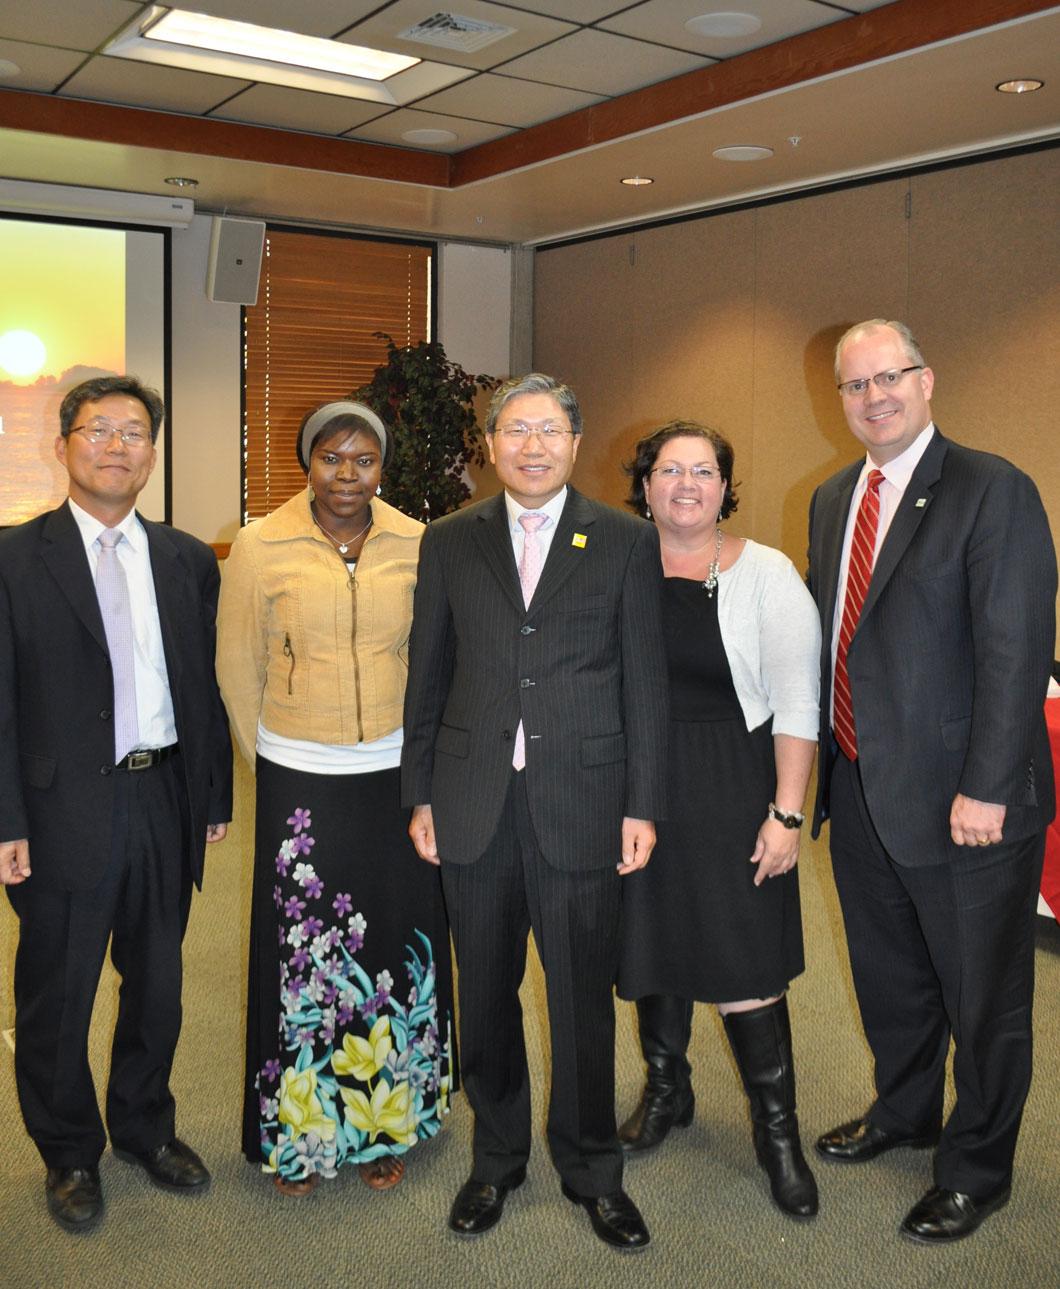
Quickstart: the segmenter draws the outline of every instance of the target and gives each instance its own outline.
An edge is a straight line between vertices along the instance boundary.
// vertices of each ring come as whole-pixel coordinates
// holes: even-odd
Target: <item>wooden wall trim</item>
[[[887,5],[607,101],[450,156],[343,139],[7,89],[0,90],[0,127],[143,147],[447,188],[459,187],[714,109],[1053,8],[1053,0],[897,0]]]

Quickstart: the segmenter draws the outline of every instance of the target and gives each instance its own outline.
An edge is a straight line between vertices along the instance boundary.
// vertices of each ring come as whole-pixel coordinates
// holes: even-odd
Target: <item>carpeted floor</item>
[[[477,1241],[462,1241],[445,1227],[448,1206],[469,1168],[470,1112],[459,1096],[446,1129],[436,1140],[411,1152],[406,1181],[390,1194],[372,1194],[351,1171],[302,1200],[283,1198],[238,1153],[252,816],[250,776],[240,764],[237,818],[229,839],[210,853],[205,892],[195,900],[186,948],[185,1025],[174,1074],[179,1132],[205,1156],[215,1179],[208,1195],[184,1198],[159,1192],[108,1152],[100,1164],[107,1205],[102,1226],[86,1236],[69,1236],[49,1221],[44,1204],[42,1164],[22,1128],[15,1095],[11,1051],[0,1043],[0,1122],[4,1127],[0,1177],[0,1285],[13,1289],[114,1289],[131,1285],[154,1289],[390,1285],[402,1288],[582,1289],[586,1286],[720,1286],[726,1289],[851,1289],[1058,1289],[1060,1276],[1060,928],[1039,918],[1036,1079],[1024,1121],[1012,1202],[973,1238],[948,1249],[922,1248],[897,1237],[897,1222],[931,1182],[926,1154],[898,1151],[862,1168],[817,1165],[822,1214],[811,1224],[799,1225],[774,1210],[752,1153],[745,1104],[718,1020],[706,1007],[697,1010],[691,1055],[698,1100],[695,1122],[651,1156],[628,1165],[625,1182],[651,1225],[653,1245],[639,1256],[614,1253],[593,1238],[584,1214],[564,1200],[541,1141],[536,1144],[526,1185],[511,1197],[501,1226]],[[826,848],[817,844],[802,859],[802,884],[808,967],[791,992],[804,1141],[863,1109],[870,1097],[870,1062],[858,1026]],[[534,959],[524,986],[528,1040],[537,1079],[536,1119],[543,1120],[541,1090],[548,1061],[541,975]],[[620,1116],[635,1103],[641,1080],[632,1007],[619,1003],[618,1078]],[[0,901],[0,1029],[12,1023],[11,972],[18,925],[5,901]],[[97,1004],[92,1055],[100,1086],[104,1082],[117,985],[107,974]]]

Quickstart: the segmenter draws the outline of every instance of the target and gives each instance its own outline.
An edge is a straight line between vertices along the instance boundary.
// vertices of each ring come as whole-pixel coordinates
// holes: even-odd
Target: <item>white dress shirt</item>
[[[136,747],[143,749],[165,748],[178,742],[146,532],[133,509],[116,527],[125,537],[115,548],[128,585],[134,637],[134,666],[139,739]],[[68,505],[82,537],[94,583],[99,555],[98,537],[107,527],[70,499]]]
[[[567,498],[567,488],[565,484],[558,494],[548,502],[538,507],[522,507],[506,490],[504,494],[516,566],[520,566],[526,533],[519,523],[519,517],[525,513],[544,514],[548,517],[547,522],[536,532],[541,552],[541,566],[543,570],[555,531]]]
[[[868,454],[852,494],[843,544],[838,583],[841,591],[836,597],[831,644],[832,677],[834,682],[836,654],[846,595],[848,565],[858,510],[867,488],[868,474],[874,469],[879,469],[885,476],[878,489],[880,508],[873,558],[874,568],[891,523],[912,476],[935,432],[934,423],[931,420],[906,450],[890,461],[878,466]],[[830,697],[830,719],[834,712],[834,692]]]

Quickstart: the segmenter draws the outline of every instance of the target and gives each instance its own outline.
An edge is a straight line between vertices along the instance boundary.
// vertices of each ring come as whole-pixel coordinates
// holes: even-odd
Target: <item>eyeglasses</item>
[[[150,441],[150,435],[145,433],[142,426],[134,422],[120,427],[106,420],[96,420],[74,428],[68,433],[80,433],[93,445],[108,443],[116,433],[125,446],[132,448],[142,447]]]
[[[687,473],[691,476],[693,480],[701,482],[710,482],[720,477],[720,469],[704,465],[695,465],[687,468],[676,465],[669,464],[664,466],[652,469],[649,473],[658,475],[664,480],[682,480]]]
[[[923,370],[923,365],[918,364],[899,369],[892,369],[877,373],[870,378],[862,378],[838,383],[837,388],[843,396],[860,396],[867,391],[870,381],[882,390],[893,389],[907,373],[918,370]]]
[[[548,441],[557,441],[566,436],[572,435],[573,431],[557,422],[547,421],[536,423],[529,423],[521,421],[514,421],[496,428],[495,433],[511,441],[528,439],[533,433]]]

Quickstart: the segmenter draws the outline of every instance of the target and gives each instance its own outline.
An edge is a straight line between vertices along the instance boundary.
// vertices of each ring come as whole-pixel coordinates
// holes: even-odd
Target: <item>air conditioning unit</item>
[[[49,215],[117,223],[188,228],[194,214],[194,202],[186,198],[106,190],[0,178],[0,211],[32,215]]]

